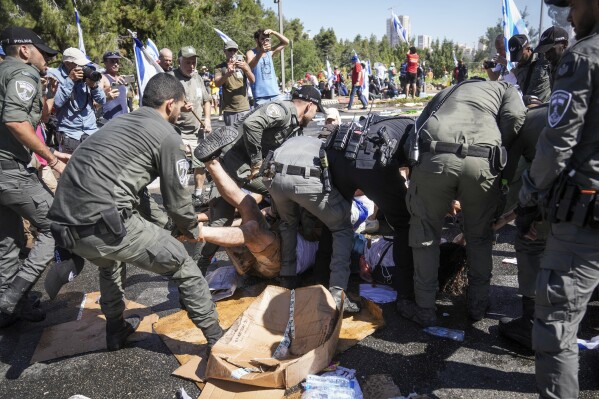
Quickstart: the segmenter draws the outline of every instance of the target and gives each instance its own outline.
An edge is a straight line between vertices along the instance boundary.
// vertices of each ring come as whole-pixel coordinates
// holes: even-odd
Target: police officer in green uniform
[[[106,337],[108,350],[123,348],[127,336],[133,332],[139,320],[134,318],[130,323],[122,319],[125,307],[123,282],[121,276],[125,262],[159,274],[170,276],[178,286],[181,297],[192,321],[203,331],[209,345],[213,345],[222,334],[207,283],[181,243],[167,231],[143,218],[135,209],[140,200],[139,192],[158,176],[165,207],[175,226],[177,234],[190,238],[196,238],[198,223],[186,188],[188,165],[181,137],[171,124],[178,118],[185,94],[184,88],[176,78],[168,74],[158,74],[149,81],[144,91],[143,105],[140,109],[116,119],[83,142],[71,159],[70,165],[61,178],[49,216],[52,221],[52,232],[58,244],[87,259],[99,267],[100,275],[101,308],[106,317]]]
[[[526,212],[519,206],[516,210],[516,226],[521,228],[516,237],[514,246],[518,265],[518,291],[521,296],[522,316],[513,319],[506,317],[499,320],[498,332],[503,336],[515,341],[532,351],[532,329],[534,321],[535,296],[536,280],[550,228],[550,224],[538,216],[537,212]],[[508,204],[505,211],[512,209],[517,205],[519,192],[522,185],[521,175],[524,171],[529,169],[535,154],[536,145],[539,135],[546,123],[547,103],[531,108],[527,114],[526,122],[519,133],[518,138],[511,147],[508,156],[508,163],[502,175],[502,180],[509,184]],[[541,39],[534,53],[544,54],[551,67],[550,83],[553,87],[554,76],[560,59],[568,44],[568,34],[565,30],[558,27],[551,27],[541,34]]]
[[[198,144],[198,149],[195,153],[199,160],[209,159],[216,154],[223,152],[221,164],[230,176],[234,178],[241,187],[257,194],[267,195],[268,191],[261,179],[256,179],[262,165],[263,159],[268,155],[269,151],[277,149],[285,140],[296,134],[301,134],[302,129],[312,120],[316,113],[316,108],[313,104],[312,99],[320,101],[320,92],[312,86],[303,86],[293,93],[291,101],[275,101],[259,107],[250,112],[238,126],[238,133],[225,129],[220,129],[214,132]],[[217,197],[210,201],[210,227],[231,225],[234,215],[234,207],[221,198]],[[201,254],[198,260],[198,266],[205,269],[219,246],[206,242],[201,249]]]
[[[550,84],[551,66],[544,56],[540,56],[533,52],[530,42],[527,36],[522,34],[512,36],[509,40],[508,45],[510,53],[510,58],[512,62],[517,62],[517,66],[512,71],[516,77],[518,85],[526,101],[531,95],[536,100],[542,103],[548,101],[551,91]]]
[[[397,306],[401,315],[425,326],[436,325],[435,300],[438,286],[439,246],[443,219],[453,199],[459,199],[462,205],[469,267],[468,310],[469,317],[475,321],[484,318],[489,302],[488,296],[492,267],[492,231],[491,224],[496,213],[499,195],[499,184],[498,173],[503,163],[501,159],[501,145],[509,146],[524,122],[526,110],[516,89],[506,82],[495,82],[467,81],[441,92],[427,105],[417,122],[411,140],[411,160],[420,162],[413,168],[406,201],[411,216],[409,241],[413,250],[415,302],[407,301]],[[415,153],[416,148],[421,154],[417,157]]]
[[[50,223],[47,218],[47,213],[53,197],[40,183],[35,169],[28,167],[33,152],[45,159],[53,170],[61,173],[69,156],[57,152],[53,153],[34,133],[40,119],[42,108],[42,85],[40,76],[45,74],[47,69],[46,60],[58,52],[46,46],[43,40],[31,30],[19,27],[9,27],[0,33],[0,43],[6,53],[6,60],[0,64],[0,311],[0,325],[6,326],[20,317],[39,321],[46,316],[42,312],[27,308],[27,294],[54,256],[54,240],[50,233]],[[19,245],[22,239],[22,218],[29,220],[38,230],[38,238],[27,258],[19,267]]]
[[[515,239],[514,247],[516,252],[518,284],[518,290],[521,297],[522,316],[513,319],[506,317],[500,319],[498,330],[502,336],[511,339],[532,350],[532,329],[534,318],[536,278],[549,231],[549,224],[537,217],[536,213],[525,213],[522,208],[516,208],[518,204],[518,194],[522,184],[521,174],[529,168],[535,154],[536,144],[540,133],[546,124],[547,104],[528,109],[524,124],[518,133],[518,137],[510,147],[508,154],[508,162],[501,175],[502,183],[509,186],[508,197],[504,212],[516,209],[516,225],[519,229]]]
[[[570,5],[568,20],[572,23],[578,41],[564,53],[557,70],[547,116],[547,123],[538,140],[536,154],[529,173],[524,173],[520,201],[522,206],[536,206],[539,202],[545,204],[544,209],[552,226],[537,278],[535,316],[533,331],[533,347],[536,353],[536,373],[537,385],[541,398],[577,398],[579,393],[577,331],[592,293],[599,283],[599,201],[596,197],[599,190],[599,98],[596,92],[599,77],[599,3],[595,0],[545,0],[545,3],[563,7]]]

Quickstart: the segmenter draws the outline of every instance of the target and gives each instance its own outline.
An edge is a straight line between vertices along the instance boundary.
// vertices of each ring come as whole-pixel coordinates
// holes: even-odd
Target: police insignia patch
[[[269,117],[274,118],[279,118],[281,115],[280,106],[276,104],[271,104],[267,106],[266,113]]]
[[[187,186],[187,179],[189,166],[189,161],[186,159],[181,159],[176,162],[176,169],[179,180],[182,186],[185,187]]]
[[[555,90],[552,94],[550,101],[548,112],[548,122],[549,126],[553,128],[558,125],[567,111],[569,110],[572,96],[572,94],[563,90]]]
[[[570,62],[565,62],[561,64],[558,68],[556,72],[556,78],[560,78],[572,75],[574,72],[574,62],[572,61],[568,61]]]
[[[17,94],[22,101],[28,101],[34,96],[35,92],[36,91],[34,86],[30,83],[26,81],[15,81],[16,89]]]

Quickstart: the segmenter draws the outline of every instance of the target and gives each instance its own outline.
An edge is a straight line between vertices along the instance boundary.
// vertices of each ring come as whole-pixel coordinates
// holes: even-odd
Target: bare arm
[[[22,122],[7,122],[5,125],[14,137],[22,144],[47,161],[50,167],[60,173],[64,171],[65,164],[62,162],[66,162],[70,156],[59,152],[52,153],[48,147],[38,138],[32,125],[27,121]]]
[[[262,56],[264,53],[260,48],[256,48],[256,52],[255,54],[253,50],[249,50],[246,54],[247,63],[251,69],[254,69]]]
[[[267,30],[266,29],[265,34],[269,33],[275,36],[279,39],[279,43],[272,49],[273,55],[275,55],[279,53],[288,45],[289,45],[289,39],[280,33],[277,32],[272,30]]]

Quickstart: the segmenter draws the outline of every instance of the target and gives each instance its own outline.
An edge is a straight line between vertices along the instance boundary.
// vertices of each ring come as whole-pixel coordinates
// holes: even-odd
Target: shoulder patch
[[[572,94],[563,90],[557,90],[552,93],[549,104],[548,115],[548,123],[551,128],[556,127],[560,122],[567,111],[569,110],[571,102]]]
[[[574,61],[567,61],[560,64],[556,72],[556,79],[557,79],[573,75],[574,73],[575,65]]]
[[[183,187],[187,187],[187,180],[188,172],[189,166],[190,168],[189,161],[186,159],[181,159],[176,162],[176,172],[178,176],[180,182]]]
[[[33,74],[27,71],[21,71],[21,74],[30,78],[36,82],[36,83],[39,82],[39,78]]]
[[[22,101],[29,101],[35,95],[36,91],[36,89],[30,82],[17,80],[15,83],[16,87],[16,90],[17,94]]]
[[[269,117],[274,118],[280,118],[281,116],[281,109],[280,105],[276,104],[269,104],[266,109],[266,113]]]

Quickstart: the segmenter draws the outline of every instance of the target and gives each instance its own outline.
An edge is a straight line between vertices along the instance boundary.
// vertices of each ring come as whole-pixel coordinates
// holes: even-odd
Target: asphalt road
[[[501,262],[503,258],[514,257],[513,243],[516,229],[509,225],[501,229],[493,252],[494,270],[491,291],[491,308],[486,318],[472,325],[467,319],[464,300],[440,300],[438,306],[441,325],[465,331],[465,342],[455,342],[427,335],[413,323],[398,317],[391,304],[383,306],[386,326],[336,358],[343,366],[356,369],[360,380],[372,374],[390,374],[404,394],[413,391],[435,398],[535,398],[534,355],[499,337],[497,330],[498,319],[504,315],[515,316],[520,313],[520,302],[517,293],[516,267]],[[33,290],[43,295],[42,306],[49,315],[44,322],[34,324],[22,322],[0,332],[0,398],[53,399],[66,399],[75,394],[81,394],[93,399],[133,398],[156,399],[173,398],[176,390],[182,386],[194,398],[200,393],[194,384],[170,375],[178,366],[178,362],[156,335],[117,352],[97,352],[30,365],[30,360],[44,327],[75,320],[84,294],[99,289],[96,268],[88,263],[82,274],[64,288],[54,301],[49,301],[40,281]],[[162,317],[180,310],[176,290],[167,279],[129,266],[126,290],[127,298],[151,307]],[[581,398],[599,398],[599,350],[580,352],[580,378]],[[599,303],[590,304],[579,334],[581,338],[589,339],[599,334]],[[353,275],[351,285],[354,291],[359,279]],[[307,133],[318,131],[318,126],[311,126]]]

